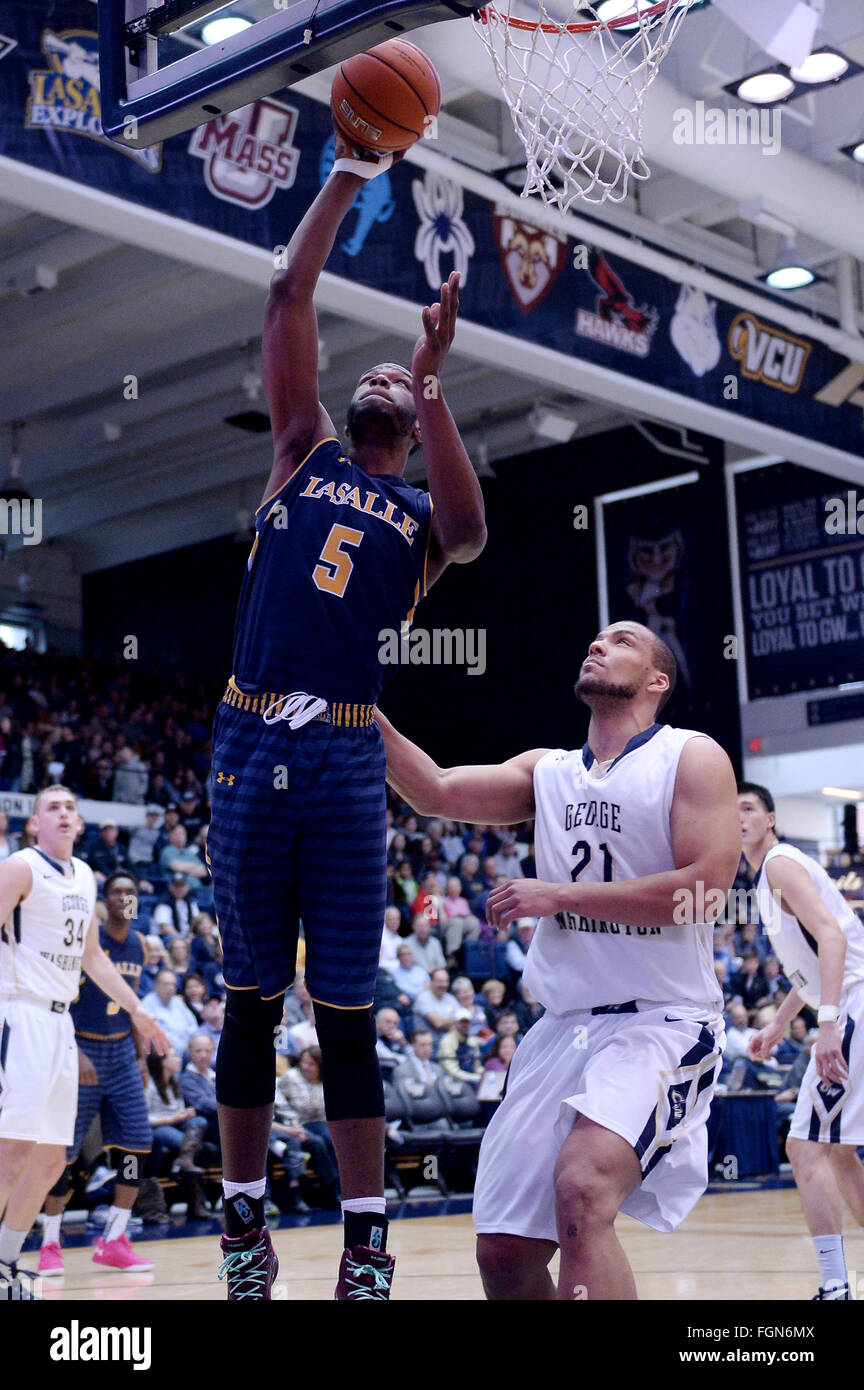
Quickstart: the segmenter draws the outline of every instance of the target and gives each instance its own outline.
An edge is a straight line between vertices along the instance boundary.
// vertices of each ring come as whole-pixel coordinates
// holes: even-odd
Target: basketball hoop
[[[646,180],[651,174],[644,158],[642,123],[645,96],[688,11],[697,0],[635,0],[576,2],[583,19],[570,22],[559,21],[545,8],[555,0],[505,0],[507,11],[488,5],[475,16],[476,31],[489,53],[526,155],[527,174],[522,197],[535,194],[564,213],[579,198],[589,203],[620,202],[626,197],[630,179]],[[527,18],[517,13],[536,4],[539,18]]]

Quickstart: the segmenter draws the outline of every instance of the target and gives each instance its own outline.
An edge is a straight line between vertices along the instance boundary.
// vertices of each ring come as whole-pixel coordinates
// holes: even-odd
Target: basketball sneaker
[[[64,1274],[62,1251],[58,1242],[47,1242],[41,1246],[39,1255],[38,1270],[39,1275],[43,1277],[58,1277]]]
[[[831,1282],[827,1288],[820,1287],[818,1292],[811,1301],[850,1301],[851,1297],[848,1283],[837,1280]]]
[[[360,1300],[369,1300],[389,1301],[390,1293],[395,1265],[395,1258],[390,1254],[362,1246],[358,1246],[351,1250],[344,1250],[334,1297],[337,1301]]]
[[[40,1301],[37,1297],[35,1290],[38,1281],[36,1275],[27,1270],[19,1270],[16,1262],[8,1263],[0,1262],[0,1301]]]
[[[125,1232],[110,1242],[97,1237],[92,1262],[105,1267],[128,1272],[139,1272],[153,1270],[153,1262],[138,1255],[133,1248]]]
[[[238,1238],[221,1237],[221,1248],[225,1257],[218,1271],[219,1280],[227,1279],[228,1301],[261,1300],[270,1300],[272,1286],[279,1269],[278,1260],[272,1245],[268,1228],[264,1226],[259,1230],[253,1230]]]

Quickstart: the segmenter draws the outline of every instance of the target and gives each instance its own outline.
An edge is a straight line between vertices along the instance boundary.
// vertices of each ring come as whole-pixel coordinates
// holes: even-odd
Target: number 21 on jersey
[[[580,840],[573,846],[572,853],[578,860],[571,871],[571,879],[575,882],[586,868],[590,862],[592,855],[592,847],[586,840]],[[603,882],[609,882],[613,880],[613,870],[612,857],[607,844],[603,842],[599,847],[603,854]]]

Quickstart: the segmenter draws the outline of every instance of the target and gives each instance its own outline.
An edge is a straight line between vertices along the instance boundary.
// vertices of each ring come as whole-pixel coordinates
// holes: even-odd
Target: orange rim
[[[629,25],[642,19],[652,19],[662,15],[669,7],[673,0],[661,0],[661,2],[641,11],[636,11],[609,21],[597,20],[566,24],[525,20],[505,15],[491,5],[483,7],[479,13],[479,22],[487,24],[489,13],[510,27],[525,31],[541,30],[546,33],[555,33],[584,34],[599,29],[615,29]]]

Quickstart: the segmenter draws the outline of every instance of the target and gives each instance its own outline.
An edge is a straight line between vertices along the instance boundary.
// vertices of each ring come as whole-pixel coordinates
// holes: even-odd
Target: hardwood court
[[[706,1195],[676,1234],[660,1235],[625,1217],[619,1219],[619,1234],[634,1268],[641,1299],[721,1301],[739,1299],[804,1301],[812,1297],[818,1285],[818,1269],[795,1191],[779,1190]],[[45,1300],[225,1300],[225,1287],[215,1279],[220,1256],[217,1237],[134,1242],[156,1265],[149,1274],[114,1274],[91,1265],[89,1247],[64,1250],[65,1278],[43,1282]],[[398,1259],[393,1301],[467,1301],[483,1299],[474,1259],[474,1237],[469,1215],[396,1220],[390,1227],[389,1247]],[[287,1301],[332,1300],[339,1254],[339,1226],[274,1231],[274,1243],[281,1262],[277,1296]],[[848,1267],[864,1276],[864,1238],[847,1217],[845,1245]],[[32,1252],[21,1259],[24,1266],[35,1269],[36,1257]],[[849,1275],[854,1289],[858,1274]]]

